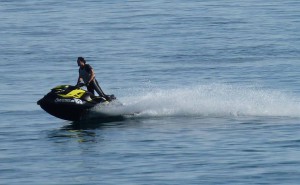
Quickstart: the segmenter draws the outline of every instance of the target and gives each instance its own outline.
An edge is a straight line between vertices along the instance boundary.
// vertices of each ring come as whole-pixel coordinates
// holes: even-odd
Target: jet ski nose
[[[41,99],[37,101],[37,105],[40,105],[42,100],[43,99]]]

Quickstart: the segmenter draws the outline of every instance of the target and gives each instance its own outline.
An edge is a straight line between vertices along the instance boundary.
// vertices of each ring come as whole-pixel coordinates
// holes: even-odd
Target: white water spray
[[[256,88],[242,87],[236,87],[228,85],[213,84],[215,85],[205,85],[181,89],[156,89],[146,93],[145,94],[141,93],[137,95],[131,95],[124,98],[120,98],[124,105],[122,106],[115,106],[113,105],[98,109],[97,112],[113,115],[127,115],[137,113],[137,116],[148,116],[152,117],[167,116],[281,116],[300,117],[300,106],[299,99],[278,91],[266,90]]]

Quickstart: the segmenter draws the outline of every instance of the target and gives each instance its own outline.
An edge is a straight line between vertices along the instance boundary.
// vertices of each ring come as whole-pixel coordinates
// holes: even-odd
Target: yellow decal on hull
[[[84,95],[86,91],[85,91],[81,89],[76,89],[72,91],[65,95],[63,94],[59,94],[59,96],[66,98],[80,98]]]

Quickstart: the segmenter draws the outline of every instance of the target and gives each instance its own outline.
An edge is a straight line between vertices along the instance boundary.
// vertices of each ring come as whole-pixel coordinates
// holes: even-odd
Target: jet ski
[[[116,99],[114,95],[109,95],[105,98],[103,97],[95,96],[91,93],[81,88],[81,86],[64,85],[60,85],[55,87],[47,94],[41,99],[37,103],[43,109],[48,113],[58,118],[71,121],[78,121],[84,119],[92,108],[99,105],[106,105],[115,100]]]

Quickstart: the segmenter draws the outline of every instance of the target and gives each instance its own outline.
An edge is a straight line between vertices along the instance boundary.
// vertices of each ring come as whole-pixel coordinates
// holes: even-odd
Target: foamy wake
[[[123,106],[117,105],[113,105],[97,108],[96,112],[114,115],[128,115],[157,117],[160,116],[279,116],[300,117],[300,103],[298,98],[278,91],[270,90],[265,90],[257,88],[241,87],[236,87],[228,85],[213,84],[215,85],[205,85],[187,88],[169,89],[156,89],[136,95],[131,94],[126,97],[122,97],[118,99],[123,103]]]

